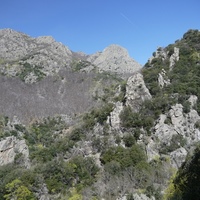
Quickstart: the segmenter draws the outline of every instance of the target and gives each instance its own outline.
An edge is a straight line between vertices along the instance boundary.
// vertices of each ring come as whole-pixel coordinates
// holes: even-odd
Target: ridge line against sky
[[[34,37],[50,35],[57,41],[61,42],[75,52],[81,51],[87,54],[92,54],[103,49],[112,44],[116,44],[120,45],[128,50],[130,56],[138,62],[144,65],[151,56],[154,51],[160,46],[164,47],[174,42],[182,37],[184,33],[190,29],[200,29],[200,11],[199,13],[200,4],[200,0],[173,0],[163,1],[155,0],[151,1],[147,0],[100,0],[60,0],[56,1],[52,0],[37,0],[33,1],[21,0],[15,1],[9,0],[1,2],[0,23],[0,29],[9,28],[19,31]]]

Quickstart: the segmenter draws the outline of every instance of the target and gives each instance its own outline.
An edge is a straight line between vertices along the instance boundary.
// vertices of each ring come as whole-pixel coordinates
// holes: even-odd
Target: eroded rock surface
[[[151,99],[151,95],[144,82],[144,81],[143,77],[141,73],[136,73],[128,79],[126,89],[126,97],[125,95],[126,101],[126,105],[132,106],[131,107],[134,111],[138,111],[143,101],[148,100],[146,99]]]
[[[141,69],[142,66],[130,57],[126,49],[118,45],[111,45],[109,46],[103,50],[103,52],[95,54],[88,58],[88,60],[92,62],[94,65],[98,67],[100,71],[107,71],[112,72],[126,76],[128,74],[134,73],[135,72]]]
[[[5,165],[11,163],[13,163],[16,158],[16,156],[21,156],[22,158],[23,165],[28,168],[30,167],[29,156],[29,150],[24,139],[20,140],[13,136],[10,136],[0,141],[0,166]]]

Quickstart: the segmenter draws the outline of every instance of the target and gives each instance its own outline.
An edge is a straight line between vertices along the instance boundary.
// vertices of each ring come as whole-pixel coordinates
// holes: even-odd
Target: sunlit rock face
[[[130,77],[129,78],[127,82],[126,89],[126,97],[125,95],[126,101],[126,105],[128,106],[129,104],[134,111],[138,111],[141,105],[145,100],[150,99],[151,99],[151,94],[150,94],[148,89],[145,84],[144,81],[143,77],[141,73],[136,73]]]
[[[21,161],[19,162],[24,162],[20,164],[23,164],[25,167],[29,168],[30,167],[29,156],[29,150],[24,139],[22,140],[20,140],[13,136],[9,137],[8,137],[0,141],[0,166],[5,165],[11,163],[13,163],[16,158],[16,156],[21,157]]]
[[[141,69],[142,66],[137,62],[129,56],[128,51],[124,48],[118,45],[111,45],[106,48],[101,53],[97,53],[96,56],[93,55],[87,59],[90,60],[91,60],[93,64],[97,66],[98,67],[100,71],[107,71],[112,72],[126,76],[128,74],[134,73],[135,72]]]

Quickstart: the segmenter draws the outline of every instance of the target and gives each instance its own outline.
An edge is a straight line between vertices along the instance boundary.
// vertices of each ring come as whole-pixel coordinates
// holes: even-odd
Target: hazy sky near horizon
[[[7,0],[1,1],[0,14],[0,29],[9,28],[19,31],[34,37],[49,35],[53,36],[57,41],[61,42],[75,52],[81,51],[87,54],[91,54],[102,50],[110,44],[117,44],[122,46],[128,50],[130,56],[140,63],[145,64],[154,51],[160,46],[164,47],[174,42],[182,37],[184,33],[190,29],[200,29],[200,0],[169,0],[165,1],[155,0],[82,0],[36,0],[32,1],[22,0]]]

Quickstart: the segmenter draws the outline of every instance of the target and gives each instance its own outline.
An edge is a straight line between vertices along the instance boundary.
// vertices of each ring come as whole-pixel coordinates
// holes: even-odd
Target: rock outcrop
[[[131,106],[132,109],[137,112],[139,109],[143,101],[144,102],[146,100],[151,99],[151,95],[144,82],[144,81],[143,77],[141,73],[136,73],[128,79],[126,89],[126,97],[125,95],[126,100],[126,104],[127,106]]]
[[[114,129],[119,130],[120,128],[120,118],[119,116],[121,112],[123,109],[123,104],[121,102],[117,102],[115,105],[115,107],[113,111],[111,112],[109,117],[108,118],[107,123]]]
[[[172,69],[175,63],[175,62],[179,60],[179,48],[175,47],[174,48],[174,53],[170,56],[169,60],[170,62],[170,66],[169,64],[170,69]]]
[[[170,79],[166,76],[166,72],[163,68],[162,70],[158,75],[158,83],[161,88],[165,87],[163,86],[168,86],[170,83]]]
[[[0,67],[1,65],[0,71],[4,74],[10,76],[14,76],[22,72],[24,68],[23,67],[25,63],[29,63],[33,67],[38,68],[37,70],[41,71],[45,76],[51,75],[57,73],[61,69],[69,65],[72,57],[72,53],[67,47],[60,43],[55,41],[51,36],[47,36],[35,38],[33,38],[25,34],[9,29],[0,30],[0,61],[1,59]],[[31,70],[32,74],[28,76],[33,76],[33,72],[37,71]],[[36,75],[38,73],[34,73]],[[34,82],[36,81],[31,81]]]
[[[189,150],[200,140],[200,131],[195,125],[200,119],[200,117],[196,111],[196,110],[191,109],[189,113],[183,113],[183,107],[181,104],[173,105],[167,114],[161,114],[159,119],[156,124],[154,128],[155,132],[154,137],[155,135],[156,139],[150,141],[146,148],[148,159],[150,160],[156,157],[160,154],[165,154],[170,156],[171,163],[174,168],[179,168],[183,162],[184,162]],[[194,99],[194,97],[191,98]]]
[[[29,150],[24,139],[20,140],[13,136],[10,136],[0,141],[0,166],[5,165],[11,163],[15,162],[14,161],[18,162],[19,158],[22,165],[28,168],[30,167],[29,156]]]
[[[164,48],[160,47],[153,53],[153,56],[149,58],[148,62],[151,63],[154,58],[162,58],[162,60],[165,60],[167,57],[167,53]]]

